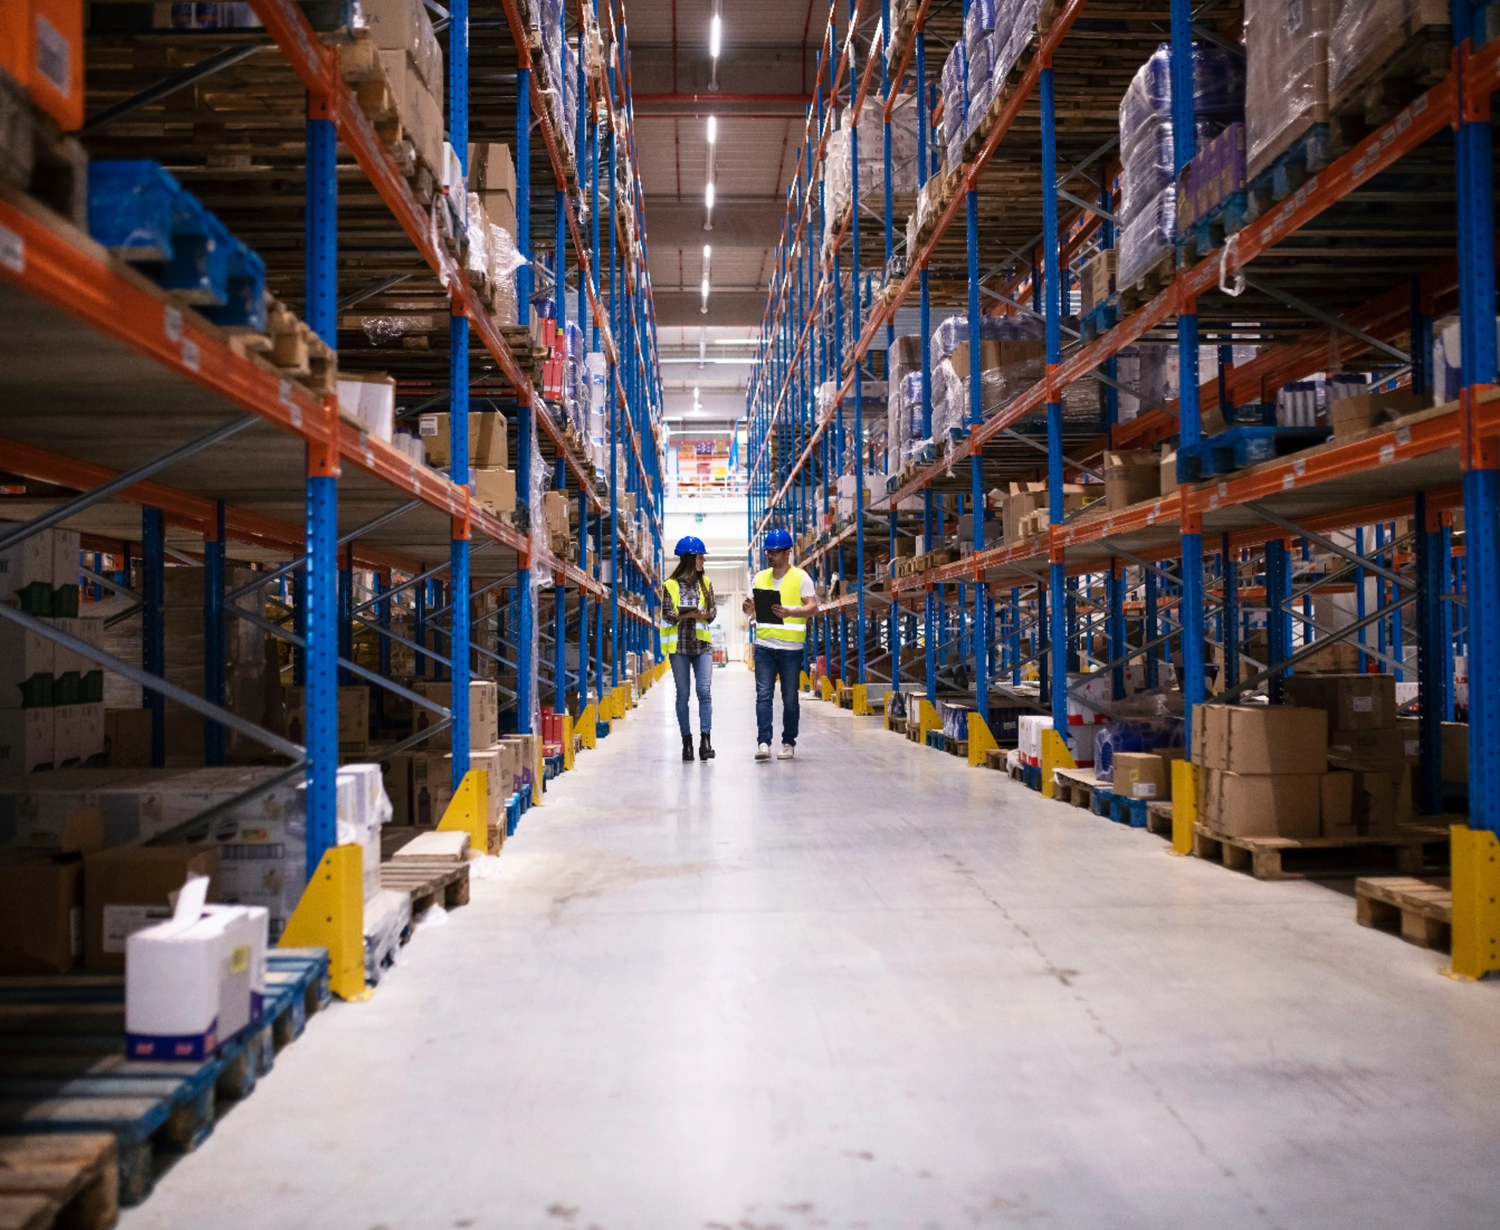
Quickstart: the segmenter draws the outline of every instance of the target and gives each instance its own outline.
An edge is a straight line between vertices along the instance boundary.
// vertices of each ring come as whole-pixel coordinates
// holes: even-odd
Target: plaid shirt
[[[706,626],[712,623],[717,613],[716,600],[711,583],[705,575],[698,579],[699,591],[698,615],[681,617],[668,589],[664,586],[662,593],[663,609],[662,623],[678,622],[678,642],[676,652],[690,656],[695,656],[711,649],[711,642],[698,639],[697,627],[700,622]],[[679,582],[679,588],[690,594],[691,590],[686,588],[689,583]]]

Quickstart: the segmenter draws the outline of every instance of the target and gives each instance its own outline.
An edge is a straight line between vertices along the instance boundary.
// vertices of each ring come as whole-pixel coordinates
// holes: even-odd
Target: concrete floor
[[[1500,1224],[1500,986],[1458,984],[1438,975],[1445,958],[1356,926],[1351,898],[1311,882],[1261,883],[1214,865],[1167,856],[1162,840],[1050,803],[1003,778],[895,738],[874,722],[805,701],[798,761],[753,764],[752,682],[739,665],[716,672],[718,760],[681,764],[668,680],[532,812],[470,904],[416,937],[372,1001],[319,1015],[263,1084],[121,1224],[127,1230],[427,1230],[466,1226],[514,1230],[955,1230],[969,1227],[1462,1229]]]

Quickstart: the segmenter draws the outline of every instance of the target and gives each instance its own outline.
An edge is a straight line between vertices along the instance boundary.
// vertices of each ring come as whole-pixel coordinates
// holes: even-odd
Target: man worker
[[[757,623],[754,650],[756,689],[757,740],[756,761],[768,761],[771,755],[773,698],[776,681],[780,679],[782,698],[782,744],[777,759],[793,760],[799,725],[799,685],[807,632],[807,619],[819,610],[815,584],[809,574],[789,563],[793,540],[788,530],[777,528],[768,532],[763,544],[769,567],[755,575],[753,588],[778,591],[780,600],[771,606],[772,613],[781,619],[782,623]],[[747,598],[742,605],[746,614],[754,613],[754,598]]]

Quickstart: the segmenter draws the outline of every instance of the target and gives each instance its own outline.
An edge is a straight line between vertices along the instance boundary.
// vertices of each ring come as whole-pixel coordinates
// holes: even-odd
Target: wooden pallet
[[[1409,942],[1421,947],[1446,951],[1451,950],[1452,901],[1451,880],[1445,877],[1425,878],[1398,876],[1361,878],[1356,881],[1356,919],[1360,925],[1396,933]]]
[[[1275,880],[1346,877],[1361,869],[1386,866],[1408,875],[1422,871],[1429,847],[1446,849],[1449,841],[1448,830],[1435,827],[1409,826],[1400,834],[1374,837],[1306,838],[1228,836],[1212,832],[1201,824],[1194,824],[1194,854],[1200,858],[1222,862],[1226,868],[1248,872],[1259,880]]]
[[[53,1227],[71,1230],[108,1230],[116,1224],[119,1214],[119,1175],[115,1137],[102,1133],[70,1135],[30,1135],[0,1137],[0,1230],[48,1230]]]
[[[66,975],[57,977],[0,979],[0,1137],[37,1134],[77,1139],[78,1134],[107,1133],[115,1143],[118,1202],[136,1205],[150,1193],[163,1158],[195,1149],[211,1133],[222,1107],[251,1093],[259,1078],[271,1069],[276,1053],[301,1033],[308,1016],[328,1003],[328,956],[323,949],[275,949],[268,954],[266,998],[260,1022],[225,1042],[209,1059],[189,1062],[127,1060],[125,1053],[123,976]]]
[[[1146,811],[1147,819],[1146,827],[1149,832],[1167,837],[1170,841],[1173,831],[1173,804],[1169,801],[1152,801],[1147,803]]]
[[[1057,800],[1070,804],[1075,807],[1087,809],[1091,807],[1093,795],[1099,784],[1093,769],[1075,769],[1069,770],[1059,769],[1054,772],[1055,791],[1054,796]]]
[[[991,748],[986,751],[985,768],[1005,772],[1008,749],[1004,748]]]
[[[413,919],[432,905],[440,905],[449,910],[468,904],[470,889],[469,867],[467,862],[455,862],[441,859],[407,858],[383,863],[381,867],[381,888],[410,893]]]

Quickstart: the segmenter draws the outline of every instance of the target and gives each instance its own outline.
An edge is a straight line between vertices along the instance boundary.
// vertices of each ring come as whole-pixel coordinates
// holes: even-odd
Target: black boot
[[[694,759],[694,755],[691,735],[682,735],[682,759],[686,762],[692,762]]]
[[[699,757],[702,760],[707,760],[715,757],[715,752],[711,745],[709,732],[703,731],[700,736]]]

